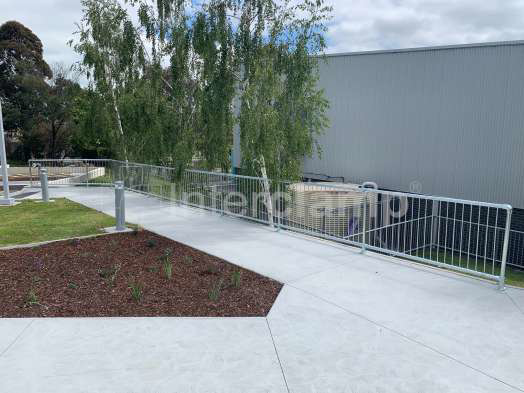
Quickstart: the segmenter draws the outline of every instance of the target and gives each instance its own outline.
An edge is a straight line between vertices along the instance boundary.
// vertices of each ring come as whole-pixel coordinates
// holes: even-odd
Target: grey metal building
[[[350,183],[376,182],[381,189],[450,197],[478,201],[510,204],[514,206],[508,263],[524,267],[524,41],[513,41],[423,48],[347,53],[328,55],[320,64],[320,78],[319,83],[330,103],[328,114],[331,125],[318,140],[323,151],[322,157],[305,158],[303,166],[305,179],[342,181]],[[240,166],[241,154],[238,129],[234,133],[233,166]]]
[[[322,179],[326,176],[343,177],[348,182],[375,181],[379,188],[499,203],[508,203],[517,208],[524,208],[524,41],[519,41],[411,49],[364,52],[330,55],[320,66],[320,84],[330,102],[329,117],[332,125],[319,140],[323,152],[322,156],[304,160],[304,171],[307,177]]]

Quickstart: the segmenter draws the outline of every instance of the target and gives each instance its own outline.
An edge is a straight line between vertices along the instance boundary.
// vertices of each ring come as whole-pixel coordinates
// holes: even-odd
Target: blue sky
[[[334,8],[334,17],[329,26],[327,37],[329,45],[328,53],[367,50],[400,48],[507,40],[524,39],[524,0],[328,0]],[[66,44],[75,29],[74,22],[81,19],[81,6],[79,0],[0,0],[0,23],[13,19],[22,22],[34,31],[43,41],[46,61],[51,64],[59,62],[69,65],[78,58]]]

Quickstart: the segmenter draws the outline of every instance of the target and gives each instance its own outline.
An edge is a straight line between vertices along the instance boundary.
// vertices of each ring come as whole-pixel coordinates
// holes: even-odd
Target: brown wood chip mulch
[[[238,267],[220,259],[147,231],[130,232],[78,240],[70,240],[52,243],[32,248],[0,250],[0,317],[88,317],[131,316],[266,316],[283,285],[278,282]],[[167,278],[170,264],[172,268],[171,278]]]

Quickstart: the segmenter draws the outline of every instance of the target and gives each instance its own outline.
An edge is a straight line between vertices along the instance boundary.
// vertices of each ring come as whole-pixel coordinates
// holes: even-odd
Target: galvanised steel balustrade
[[[500,289],[504,287],[512,211],[512,207],[508,205],[386,191],[349,184],[336,183],[277,181],[256,177],[191,169],[186,169],[181,175],[173,168],[114,160],[69,159],[65,160],[29,160],[30,170],[36,180],[39,168],[47,168],[50,186],[112,186],[117,181],[123,181],[126,189],[187,205],[271,225],[278,229],[286,229],[359,247],[364,251],[370,250],[485,278],[499,282]],[[32,181],[32,185],[38,185],[37,181]]]

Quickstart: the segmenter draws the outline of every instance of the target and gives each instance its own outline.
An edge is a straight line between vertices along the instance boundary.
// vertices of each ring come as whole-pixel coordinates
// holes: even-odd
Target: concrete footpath
[[[286,284],[267,318],[92,318],[0,319],[0,392],[203,392],[230,393],[263,392],[374,393],[515,392],[524,391],[524,291],[511,288],[502,293],[491,283],[372,253],[360,254],[357,249],[283,231],[276,232],[264,226],[195,209],[179,206],[135,193],[126,193],[127,220],[163,235],[280,281]],[[52,188],[52,197],[66,197],[109,214],[114,211],[114,194],[109,188]]]

